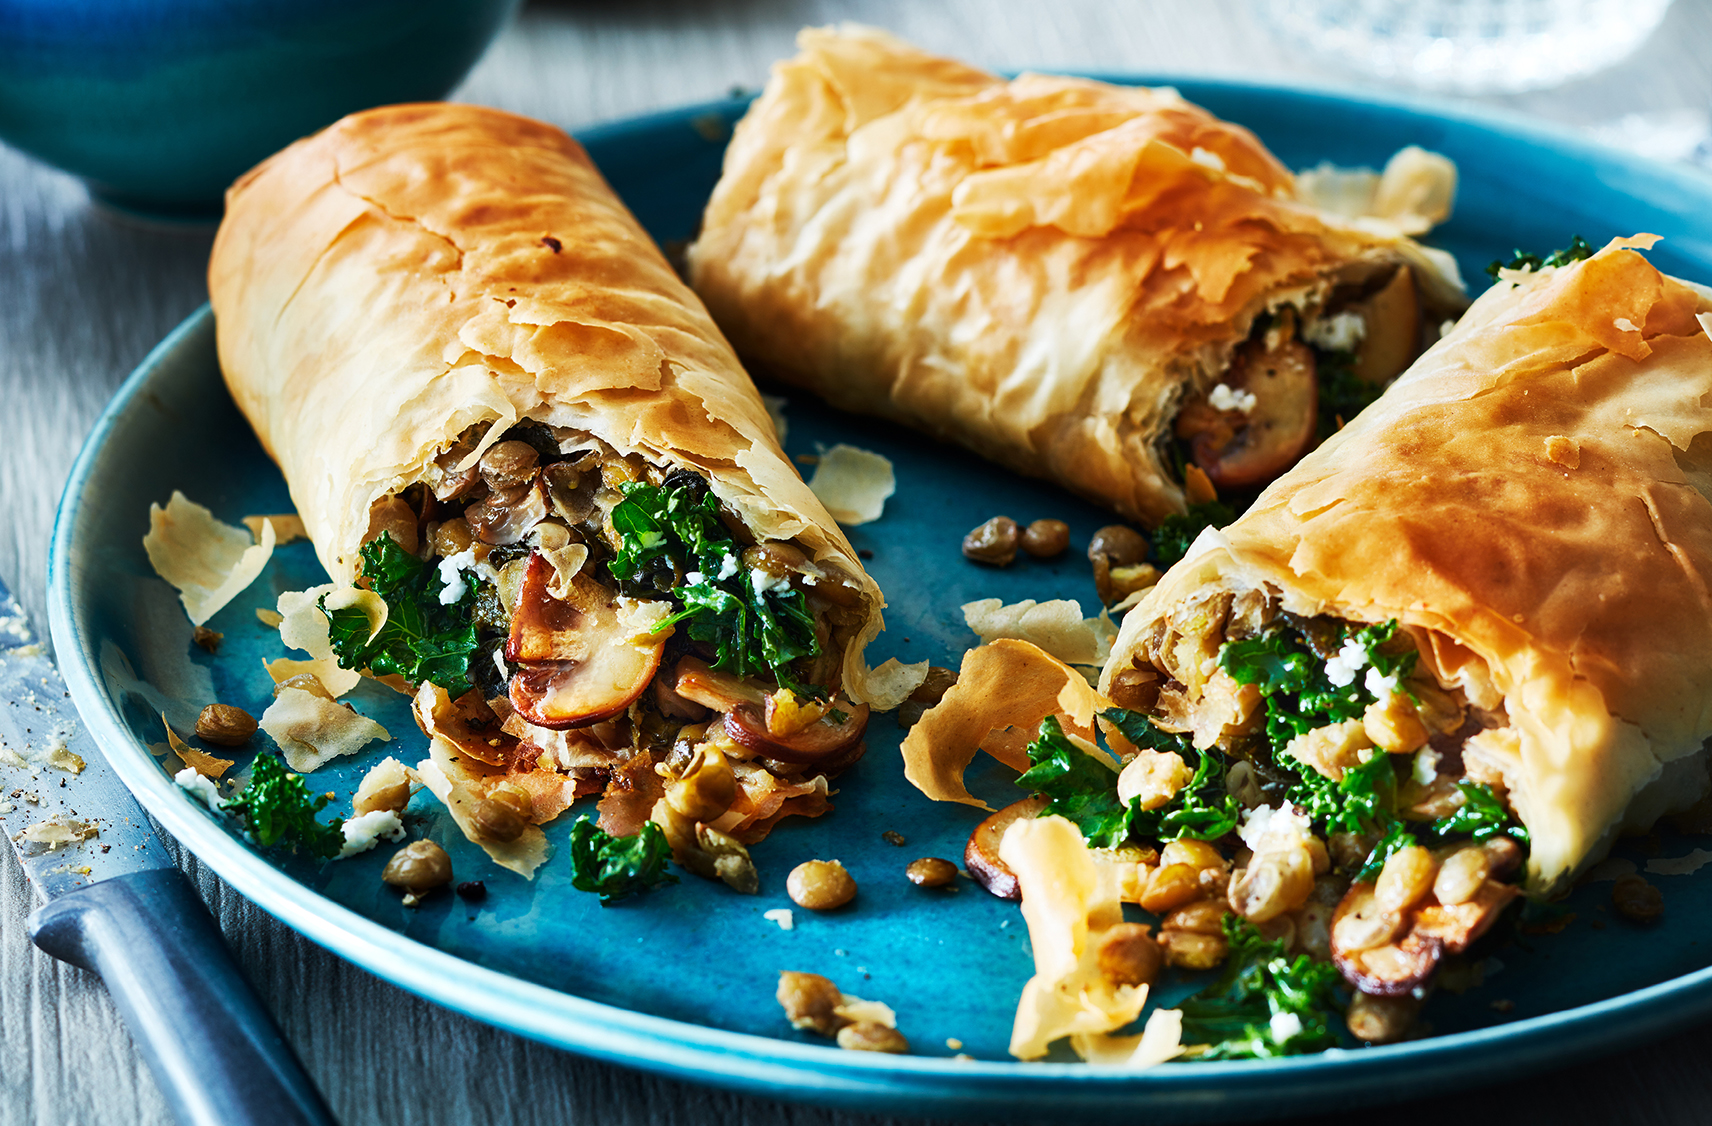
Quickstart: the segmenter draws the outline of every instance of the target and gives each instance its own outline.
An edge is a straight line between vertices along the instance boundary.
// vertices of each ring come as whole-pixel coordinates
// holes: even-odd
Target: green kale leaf
[[[1116,773],[1108,766],[1076,745],[1065,735],[1057,716],[1048,716],[1041,724],[1039,736],[1027,748],[1031,767],[1016,779],[1016,784],[1051,799],[1040,816],[1061,815],[1076,824],[1090,844],[1103,848],[1116,848],[1129,839],[1131,810],[1116,797]]]
[[[1262,1059],[1318,1052],[1338,1045],[1330,1015],[1341,1008],[1337,991],[1340,975],[1330,962],[1316,962],[1306,953],[1287,959],[1282,941],[1267,941],[1252,924],[1235,915],[1225,915],[1224,928],[1229,945],[1227,968],[1219,980],[1178,1004],[1183,1014],[1182,1041],[1188,1045],[1206,1045],[1193,1057],[1201,1060]]]
[[[1378,399],[1385,389],[1385,385],[1364,380],[1354,373],[1354,353],[1325,351],[1315,348],[1318,383],[1318,412],[1317,441],[1323,442],[1366,407]]]
[[[243,818],[250,835],[261,847],[283,846],[294,850],[300,847],[317,859],[328,859],[339,854],[344,842],[340,818],[326,824],[318,822],[315,815],[331,801],[329,795],[312,796],[302,776],[287,771],[281,758],[262,752],[254,759],[250,781],[242,791],[221,803],[221,808]]]
[[[1198,751],[1186,736],[1165,732],[1153,725],[1145,716],[1122,709],[1110,709],[1101,714],[1138,748],[1176,752],[1188,763],[1195,763],[1192,776],[1167,805],[1151,810],[1133,809],[1130,814],[1130,832],[1164,842],[1187,838],[1211,842],[1237,829],[1242,808],[1225,786],[1226,764],[1216,750]]]
[[[398,674],[415,685],[430,680],[455,697],[469,690],[468,663],[479,642],[473,618],[478,595],[474,584],[468,584],[459,600],[446,606],[439,601],[443,586],[436,567],[405,551],[387,532],[361,547],[362,580],[387,604],[387,619],[380,632],[371,640],[369,619],[356,607],[328,611],[323,595],[320,607],[329,619],[329,637],[340,667],[369,670],[378,675]]]
[[[700,479],[684,473],[658,487],[635,481],[621,487],[626,498],[612,509],[611,520],[622,541],[607,569],[623,592],[647,598],[669,595],[680,608],[657,629],[685,621],[690,638],[712,644],[717,652],[713,667],[743,676],[769,672],[781,686],[813,695],[824,694],[800,683],[790,670],[794,662],[821,652],[814,622],[802,593],[783,583],[759,582],[741,563],[741,549],[720,518],[719,502]]]
[[[666,863],[671,857],[671,849],[660,826],[648,821],[636,835],[615,838],[584,815],[572,827],[570,841],[574,887],[582,891],[599,893],[602,906],[607,906],[630,895],[664,884],[678,883],[677,877],[666,871]]]
[[[1500,834],[1507,835],[1524,845],[1529,843],[1529,832],[1515,819],[1489,786],[1459,781],[1458,786],[1465,798],[1464,806],[1452,814],[1433,823],[1432,832],[1440,838],[1468,833],[1475,842],[1484,842]]]
[[[1486,273],[1496,283],[1501,269],[1519,270],[1524,269],[1538,270],[1547,267],[1563,266],[1575,261],[1588,259],[1596,251],[1581,235],[1575,235],[1568,247],[1557,250],[1544,257],[1525,252],[1518,248],[1508,262],[1496,259],[1486,267]]]
[[[1159,566],[1167,568],[1182,559],[1197,536],[1207,527],[1222,528],[1236,519],[1236,511],[1230,505],[1216,501],[1190,504],[1185,514],[1174,514],[1167,516],[1153,536],[1154,555]]]

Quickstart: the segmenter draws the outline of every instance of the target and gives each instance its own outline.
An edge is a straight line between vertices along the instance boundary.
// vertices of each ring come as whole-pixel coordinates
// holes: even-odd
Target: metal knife
[[[32,634],[19,604],[0,581],[0,825],[42,903],[30,916],[30,937],[46,953],[100,975],[179,1123],[196,1126],[332,1126],[333,1120],[290,1047],[237,968],[202,901],[157,840],[152,825],[79,722],[56,667]]]

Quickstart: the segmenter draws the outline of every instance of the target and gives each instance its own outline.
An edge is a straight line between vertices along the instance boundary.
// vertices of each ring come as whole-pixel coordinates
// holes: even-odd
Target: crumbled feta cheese
[[[791,931],[794,926],[794,922],[792,910],[787,908],[777,908],[763,912],[763,918],[775,923],[784,931]]]
[[[1275,809],[1268,805],[1262,805],[1246,813],[1239,831],[1239,836],[1251,851],[1258,852],[1292,847],[1306,840],[1312,833],[1312,822],[1293,806],[1288,805]]]
[[[723,581],[730,578],[736,574],[739,568],[738,560],[735,555],[727,554],[721,566],[721,570],[715,577],[716,581]]]
[[[1306,324],[1303,330],[1303,337],[1310,344],[1328,351],[1346,352],[1354,350],[1366,336],[1367,330],[1365,319],[1358,313],[1346,310],[1327,317],[1318,319]]]
[[[1398,679],[1396,675],[1386,676],[1381,674],[1377,668],[1369,668],[1364,681],[1364,685],[1374,696],[1383,701],[1397,691]]]
[[[1269,1030],[1276,1041],[1282,1042],[1301,1033],[1303,1029],[1301,1020],[1296,1014],[1288,1012],[1275,1012],[1269,1022]]]
[[[1429,785],[1435,780],[1441,755],[1428,745],[1420,749],[1413,758],[1412,771],[1413,780],[1423,786]]]
[[[769,591],[790,590],[790,582],[788,578],[781,576],[776,576],[764,570],[758,569],[751,569],[750,576],[751,584],[755,593],[760,595]]]
[[[380,809],[347,819],[342,824],[344,843],[336,859],[344,859],[367,851],[375,847],[382,838],[395,842],[404,839],[406,832],[397,812],[389,809]]]
[[[1331,684],[1337,687],[1344,687],[1353,683],[1359,670],[1368,664],[1368,656],[1365,648],[1357,639],[1351,638],[1346,640],[1339,652],[1326,662],[1325,669],[1327,678]]]
[[[174,775],[174,783],[212,811],[218,811],[221,798],[214,783],[191,767],[187,766]]]
[[[699,585],[705,581],[705,577],[700,571],[689,571],[684,575],[685,581],[688,585]]]
[[[1208,403],[1216,410],[1235,410],[1246,414],[1251,412],[1257,404],[1257,396],[1251,392],[1243,390],[1234,390],[1224,383],[1219,383],[1209,395]]]
[[[464,570],[473,570],[476,564],[473,545],[459,553],[442,559],[437,567],[442,586],[438,601],[443,605],[453,605],[463,598],[467,590],[467,584],[461,575]]]

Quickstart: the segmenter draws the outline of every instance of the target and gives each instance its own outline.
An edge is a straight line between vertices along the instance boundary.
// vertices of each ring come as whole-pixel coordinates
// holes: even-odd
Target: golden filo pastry
[[[1413,828],[1466,807],[1482,786],[1526,826],[1531,890],[1549,893],[1601,856],[1619,831],[1645,828],[1707,795],[1706,741],[1712,729],[1712,328],[1710,291],[1664,276],[1638,253],[1656,240],[1640,235],[1573,265],[1506,274],[1373,406],[1266,490],[1244,516],[1222,531],[1208,531],[1126,617],[1100,687],[1117,705],[1149,714],[1159,726],[1244,757],[1266,740],[1257,685],[1231,675],[1226,646],[1283,630],[1317,654],[1333,684],[1366,685],[1374,702],[1354,725],[1331,725],[1291,742],[1286,755],[1334,779],[1387,751],[1401,781],[1396,803]],[[1373,650],[1412,662],[1412,671],[1371,667],[1351,631],[1396,620],[1398,636]]]
[[[1249,132],[1184,101],[1176,92],[1030,74],[1011,81],[918,50],[874,29],[805,29],[800,54],[775,66],[770,83],[737,127],[688,261],[692,283],[743,357],[843,408],[886,416],[963,445],[1016,470],[1056,481],[1128,516],[1154,524],[1185,505],[1173,438],[1218,489],[1251,490],[1277,474],[1314,442],[1319,415],[1353,414],[1363,395],[1340,408],[1324,390],[1328,362],[1376,394],[1465,303],[1452,260],[1412,240],[1449,212],[1456,173],[1447,159],[1407,148],[1379,175],[1291,174]]]
[[[594,788],[628,758],[689,723],[733,733],[698,761],[719,777],[693,818],[742,835],[778,812],[777,790],[852,760],[869,707],[894,707],[921,676],[896,665],[870,671],[861,654],[881,627],[882,597],[844,535],[784,455],[764,406],[726,341],[577,143],[553,126],[485,108],[424,103],[357,113],[271,157],[231,187],[208,273],[221,365],[231,393],[282,470],[317,554],[339,588],[326,609],[373,607],[349,586],[375,587],[362,552],[387,538],[434,571],[424,611],[472,614],[484,640],[469,660],[470,699],[458,703],[459,676],[425,677],[443,690],[419,698],[418,718],[500,773],[555,768]],[[503,720],[505,755],[484,751],[474,733]],[[636,799],[661,792],[651,765],[636,775]],[[759,760],[789,763],[762,780]],[[711,792],[730,804],[705,809]]]

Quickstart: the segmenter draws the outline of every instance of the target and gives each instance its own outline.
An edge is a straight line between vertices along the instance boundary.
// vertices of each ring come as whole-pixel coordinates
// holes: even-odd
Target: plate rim
[[[82,496],[111,434],[161,371],[212,336],[212,312],[206,303],[159,342],[116,390],[79,451],[57,509],[48,562],[49,627],[55,654],[77,710],[129,790],[175,838],[253,903],[314,942],[411,993],[498,1028],[608,1062],[752,1093],[869,1109],[888,1107],[957,1114],[1029,1114],[1071,1090],[1089,1110],[1178,1109],[1196,1117],[1219,1116],[1308,1086],[1336,1087],[1344,1097],[1403,1097],[1408,1088],[1448,1078],[1462,1086],[1502,1071],[1564,1062],[1623,1038],[1655,1037],[1712,1013],[1712,966],[1601,1001],[1494,1026],[1396,1045],[1277,1060],[1167,1064],[1141,1071],[1073,1064],[876,1055],[704,1026],[609,1005],[522,980],[419,942],[324,897],[233,840],[179,792],[126,729],[89,659],[85,630],[74,614]],[[1621,167],[1712,198],[1712,179],[1633,155],[1518,115],[1328,86],[1188,76],[1091,73],[1102,80],[1225,91],[1235,95],[1287,94],[1441,119],[1540,146],[1583,163]],[[585,146],[745,103],[729,97],[601,123],[574,134]]]

